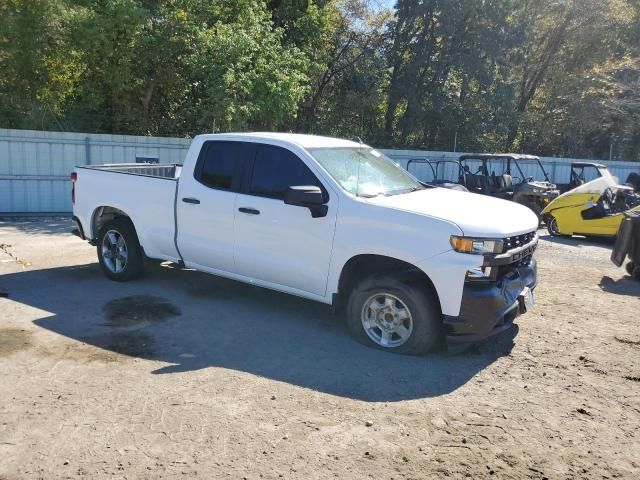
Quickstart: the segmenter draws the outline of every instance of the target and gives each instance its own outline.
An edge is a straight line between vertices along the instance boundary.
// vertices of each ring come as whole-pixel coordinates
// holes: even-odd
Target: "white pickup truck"
[[[308,135],[266,133],[206,135],[195,137],[182,166],[126,164],[77,167],[72,174],[74,214],[78,235],[96,246],[99,262],[106,276],[118,282],[133,279],[143,271],[145,257],[170,261],[191,268],[326,303],[345,311],[350,332],[358,341],[387,351],[421,355],[445,338],[450,349],[457,350],[509,327],[516,316],[525,312],[536,283],[536,266],[533,254],[537,244],[537,217],[527,208],[512,202],[422,184],[375,148],[351,141]]]

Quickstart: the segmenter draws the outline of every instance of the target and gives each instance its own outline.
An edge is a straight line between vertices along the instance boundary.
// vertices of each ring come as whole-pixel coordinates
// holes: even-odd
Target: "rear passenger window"
[[[322,189],[326,202],[328,197],[324,188],[317,178],[299,157],[288,150],[279,147],[263,145],[257,147],[250,187],[250,193],[254,195],[283,199],[285,191],[292,186],[300,186],[315,185]]]
[[[237,190],[241,171],[244,160],[250,156],[253,150],[252,145],[241,142],[225,142],[211,141],[204,144],[196,167],[195,178],[201,183],[212,188],[224,190]]]

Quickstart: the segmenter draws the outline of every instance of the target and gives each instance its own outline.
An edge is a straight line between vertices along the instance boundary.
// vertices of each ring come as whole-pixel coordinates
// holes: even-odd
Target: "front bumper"
[[[464,285],[460,313],[457,317],[444,316],[444,323],[448,350],[452,352],[461,351],[469,345],[501,332],[509,328],[517,316],[526,312],[526,306],[523,295],[528,287],[532,292],[537,283],[537,269],[536,262],[533,258],[524,266],[514,267],[512,271],[497,280],[485,281],[466,281]]]

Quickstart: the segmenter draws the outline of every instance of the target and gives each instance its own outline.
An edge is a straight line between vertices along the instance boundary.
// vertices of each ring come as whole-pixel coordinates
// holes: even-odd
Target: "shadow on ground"
[[[626,275],[622,278],[615,280],[605,274],[602,278],[598,286],[604,291],[615,294],[620,295],[636,297],[640,297],[640,282],[636,281],[630,276]]]
[[[441,353],[420,357],[408,357],[378,351],[359,345],[350,338],[342,322],[335,317],[328,306],[259,288],[168,265],[152,265],[146,275],[138,281],[126,283],[111,282],[103,276],[96,263],[79,266],[30,271],[0,276],[0,290],[8,293],[9,299],[44,311],[35,325],[80,342],[125,355],[164,362],[169,364],[150,373],[169,374],[213,367],[232,369],[335,395],[367,401],[396,401],[442,395],[457,389],[497,359],[511,351],[517,326],[462,355],[453,356]]]
[[[27,234],[70,234],[72,229],[75,228],[71,216],[41,217],[3,217],[0,213],[0,228],[7,226],[15,229]]]

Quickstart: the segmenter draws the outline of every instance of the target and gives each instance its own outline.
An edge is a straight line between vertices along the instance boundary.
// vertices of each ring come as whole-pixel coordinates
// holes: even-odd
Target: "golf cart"
[[[571,164],[571,170],[569,182],[568,184],[558,184],[558,188],[562,194],[588,182],[600,178],[609,174],[607,166],[602,164],[590,162],[575,162]]]
[[[467,154],[460,157],[460,181],[469,191],[514,201],[528,207],[541,219],[541,212],[549,202],[558,196],[559,192],[550,180],[548,175],[538,157],[529,155],[507,154]]]
[[[640,174],[635,172],[631,172],[628,176],[626,180],[625,184],[628,185],[633,188],[635,193],[640,194]]]
[[[420,158],[414,158],[409,160],[406,167],[408,172],[413,174],[419,180],[429,184],[460,191],[468,191],[463,185],[459,184],[460,166],[458,160],[435,160]]]

